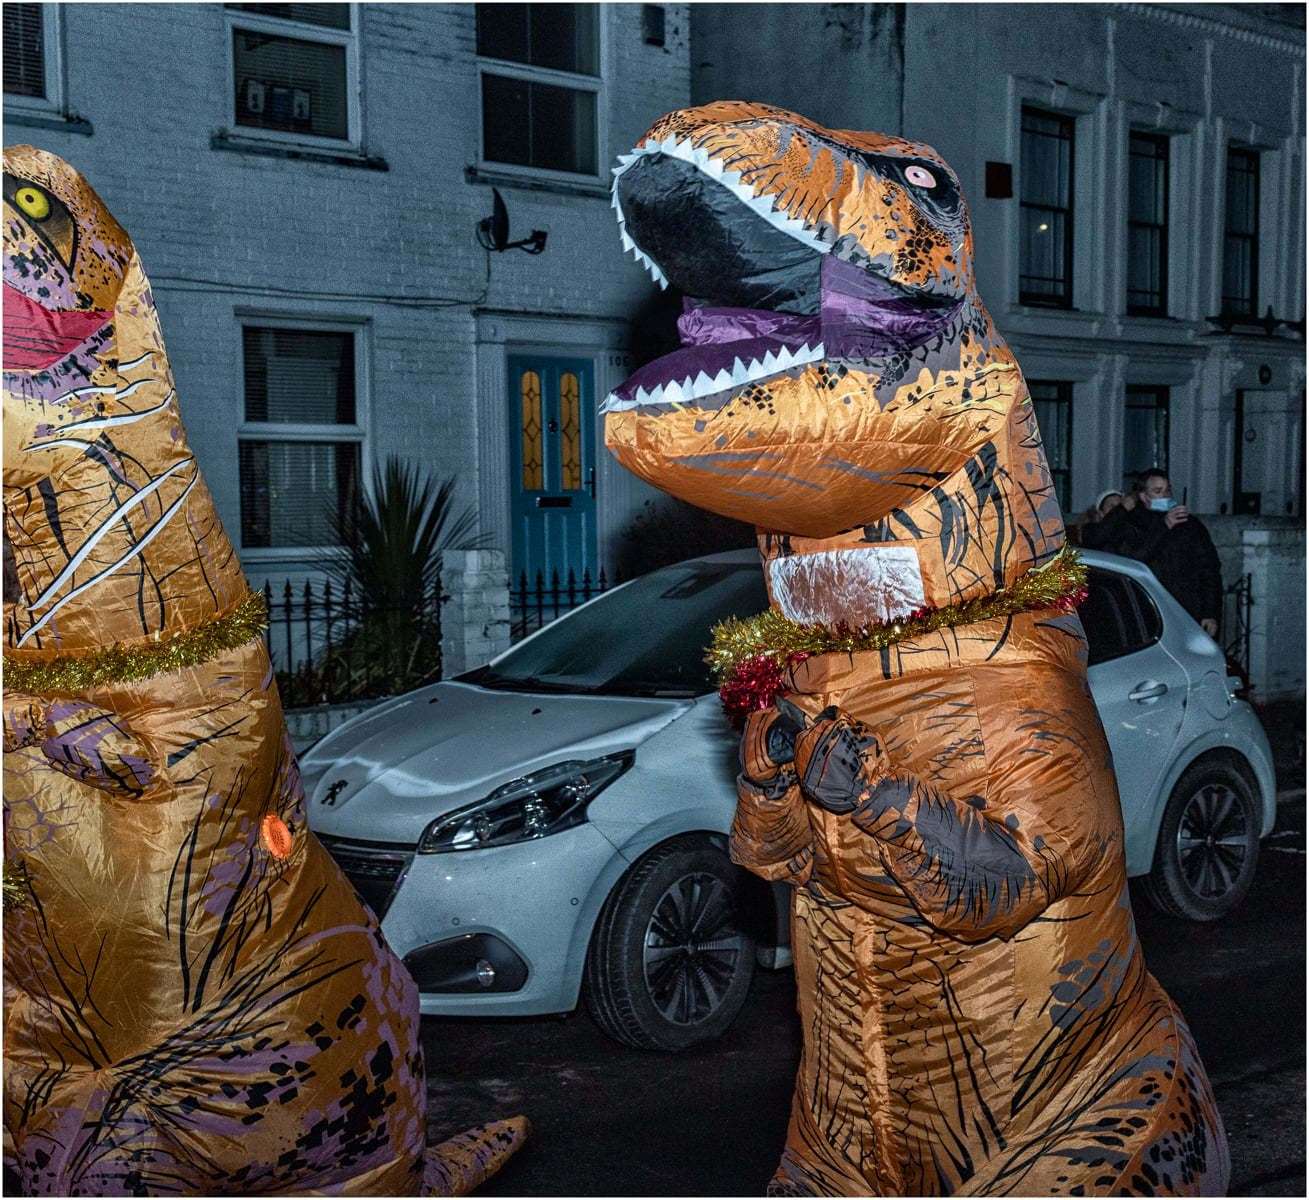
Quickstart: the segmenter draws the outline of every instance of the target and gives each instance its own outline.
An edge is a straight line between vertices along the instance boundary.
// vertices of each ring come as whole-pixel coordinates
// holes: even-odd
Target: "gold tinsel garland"
[[[18,860],[11,864],[7,862],[4,866],[2,883],[3,899],[3,911],[8,912],[24,907],[28,902],[28,890],[31,882],[25,862]]]
[[[1072,611],[1085,598],[1087,571],[1074,549],[1067,545],[1049,562],[1027,572],[1006,589],[964,603],[932,609],[920,609],[892,622],[855,627],[794,623],[773,608],[746,620],[730,618],[714,627],[712,646],[704,657],[720,684],[729,679],[737,668],[764,657],[781,667],[793,656],[874,650],[945,628],[1026,612],[1053,609]]]
[[[268,623],[264,596],[250,591],[229,613],[167,638],[128,644],[118,643],[85,655],[65,655],[39,661],[25,661],[8,655],[4,656],[4,684],[6,689],[33,694],[80,692],[99,686],[141,681],[158,674],[196,666],[227,650],[236,649],[262,634]]]

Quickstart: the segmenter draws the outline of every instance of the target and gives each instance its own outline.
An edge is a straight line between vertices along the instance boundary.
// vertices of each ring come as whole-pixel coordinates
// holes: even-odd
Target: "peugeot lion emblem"
[[[325,806],[335,806],[336,800],[338,796],[344,789],[347,785],[347,780],[343,779],[338,779],[331,784],[323,798],[321,803]]]

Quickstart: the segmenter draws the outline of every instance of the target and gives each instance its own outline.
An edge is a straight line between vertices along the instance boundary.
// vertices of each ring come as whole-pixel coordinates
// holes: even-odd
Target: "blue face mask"
[[[1173,498],[1167,497],[1151,497],[1148,502],[1148,506],[1152,511],[1161,512],[1167,512],[1176,506],[1176,502]]]

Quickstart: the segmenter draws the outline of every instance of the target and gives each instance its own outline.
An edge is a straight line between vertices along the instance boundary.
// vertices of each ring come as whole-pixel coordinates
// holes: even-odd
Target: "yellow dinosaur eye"
[[[25,186],[17,189],[13,196],[17,206],[23,214],[35,220],[43,220],[50,214],[50,201],[44,192],[32,186]]]

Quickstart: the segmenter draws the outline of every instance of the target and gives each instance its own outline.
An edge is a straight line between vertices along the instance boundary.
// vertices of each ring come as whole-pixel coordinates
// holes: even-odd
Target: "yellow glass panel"
[[[542,399],[540,377],[536,371],[525,371],[520,378],[521,411],[522,487],[524,491],[543,490],[543,473]]]
[[[580,412],[580,387],[578,377],[570,371],[562,374],[560,384],[560,407],[562,484],[563,490],[580,490],[582,483]]]

